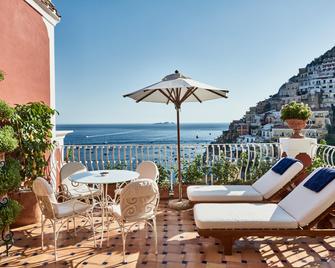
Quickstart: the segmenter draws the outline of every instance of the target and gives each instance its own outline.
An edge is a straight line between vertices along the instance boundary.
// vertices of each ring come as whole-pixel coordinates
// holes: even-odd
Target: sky
[[[335,0],[280,0],[256,0],[252,1],[238,0],[160,0],[53,0],[62,18],[55,30],[56,90],[56,106],[59,113],[57,123],[63,124],[100,123],[150,123],[175,120],[176,113],[172,105],[149,103],[138,103],[121,95],[134,91],[161,80],[164,76],[178,70],[185,75],[214,86],[229,90],[229,98],[200,103],[185,103],[181,111],[181,121],[186,122],[228,122],[242,117],[249,107],[277,92],[280,86],[309,62],[335,45],[335,17],[333,13],[335,9]]]

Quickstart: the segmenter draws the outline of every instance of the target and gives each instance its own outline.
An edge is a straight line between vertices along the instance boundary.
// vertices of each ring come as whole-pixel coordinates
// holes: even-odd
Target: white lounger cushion
[[[189,199],[194,202],[230,202],[234,201],[249,202],[260,201],[264,199],[268,199],[281,189],[297,175],[303,168],[303,164],[299,162],[296,162],[286,170],[284,174],[280,175],[272,171],[271,169],[268,171],[251,186],[243,185],[226,185],[216,186],[218,185],[210,186],[204,185],[192,186],[187,187],[187,195]]]
[[[308,189],[303,186],[305,182],[311,178],[319,169],[317,169],[300,183],[290,194],[281,201],[278,205],[291,215],[298,221],[300,226],[302,227],[307,225],[315,219],[335,202],[335,179],[331,182],[323,189],[318,193]]]
[[[303,164],[301,162],[297,162],[292,165],[281,175],[276,173],[272,171],[272,169],[269,170],[260,178],[253,184],[252,185],[257,191],[263,195],[264,199],[268,199],[281,189],[295,177],[303,168]]]
[[[194,217],[197,227],[201,229],[261,229],[259,228],[269,229],[278,228],[283,229],[296,229],[298,225],[297,221],[280,207],[276,204],[242,204],[196,204],[194,207]]]
[[[222,202],[227,201],[225,202],[242,201],[251,201],[249,202],[257,201],[261,201],[264,197],[250,185],[212,185],[195,185],[187,187],[187,195],[190,201],[199,202]]]

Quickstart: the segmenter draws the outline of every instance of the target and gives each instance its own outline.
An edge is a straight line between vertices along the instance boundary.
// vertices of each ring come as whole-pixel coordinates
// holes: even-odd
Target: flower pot
[[[5,152],[0,152],[0,162],[4,162],[5,160]]]
[[[30,190],[23,190],[11,194],[10,197],[15,200],[19,202],[22,206],[23,207],[19,216],[13,225],[15,227],[19,227],[27,225],[34,224],[38,222],[40,222],[41,214],[40,209],[35,196],[33,192]]]
[[[159,188],[160,198],[161,200],[165,200],[169,199],[169,188]]]
[[[174,194],[174,198],[179,198],[179,185],[177,184],[175,184],[173,188]],[[182,195],[183,199],[187,199],[187,189],[188,185],[184,185],[183,183],[182,188]]]
[[[293,134],[292,134],[291,138],[303,138],[305,137],[301,134],[301,130],[305,128],[307,123],[307,121],[306,120],[296,119],[287,119],[286,122],[290,129],[291,128],[293,130]]]

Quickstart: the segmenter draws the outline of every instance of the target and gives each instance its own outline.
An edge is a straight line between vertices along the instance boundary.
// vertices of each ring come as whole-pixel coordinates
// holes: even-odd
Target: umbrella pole
[[[177,154],[178,174],[178,199],[174,199],[169,201],[169,207],[176,210],[183,210],[188,209],[191,207],[191,203],[187,200],[183,200],[182,197],[182,178],[181,159],[181,155],[180,136],[180,120],[179,116],[180,110],[180,106],[176,105],[177,119]]]
[[[180,144],[180,120],[179,115],[180,107],[176,107],[177,115],[177,152],[178,150],[177,154],[178,170],[178,183],[179,197],[179,201],[183,200],[182,199],[182,183],[181,166],[181,159],[180,155],[181,151]]]

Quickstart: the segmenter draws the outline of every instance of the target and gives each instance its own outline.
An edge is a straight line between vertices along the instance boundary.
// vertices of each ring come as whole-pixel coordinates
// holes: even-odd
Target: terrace
[[[53,248],[53,238],[52,225],[47,224],[44,230],[46,247],[42,252],[40,247],[41,231],[40,223],[21,227],[13,230],[15,242],[9,251],[9,256],[3,256],[0,265],[4,267],[96,267],[100,266],[109,267],[317,267],[333,267],[333,253],[335,249],[335,237],[320,238],[316,237],[276,237],[272,236],[258,237],[246,237],[237,241],[234,246],[232,256],[226,255],[220,240],[199,236],[194,221],[193,210],[177,211],[168,208],[167,200],[162,197],[157,214],[158,238],[158,254],[154,255],[153,235],[149,230],[149,237],[145,239],[145,229],[142,223],[137,224],[128,237],[126,259],[128,263],[122,263],[122,242],[120,232],[116,223],[112,223],[109,246],[104,238],[101,248],[95,248],[93,242],[93,236],[90,228],[78,229],[76,237],[63,226],[58,239],[58,260],[54,261]],[[62,163],[58,163],[56,170],[67,161],[78,161],[84,164],[90,170],[100,170],[118,168],[134,170],[139,163],[144,160],[151,160],[171,171],[169,187],[172,191],[175,179],[176,151],[176,145],[161,144],[135,145],[70,145],[60,146],[54,151],[54,155],[63,154]],[[262,163],[277,161],[282,152],[281,145],[274,143],[266,144],[210,144],[182,145],[183,164],[187,166],[193,162],[197,155],[202,155],[203,165],[208,167],[207,172],[202,181],[203,184],[217,184],[217,179],[211,169],[219,159],[224,159],[238,167],[238,179],[247,182],[252,171],[261,167]],[[319,165],[334,166],[334,160],[335,146],[318,145],[312,148]],[[94,218],[97,227],[100,222],[100,216]],[[95,238],[99,239],[101,235],[97,234]]]
[[[192,79],[176,71],[156,83],[124,96],[139,102],[145,101],[173,104],[177,114],[177,144],[116,144],[64,145],[64,137],[68,132],[56,132],[56,101],[55,51],[60,48],[54,42],[59,33],[65,34],[58,44],[71,47],[61,58],[69,60],[59,64],[58,75],[81,80],[56,84],[67,93],[57,104],[68,101],[77,115],[89,121],[86,115],[103,107],[101,115],[116,116],[124,111],[114,110],[116,97],[107,93],[125,94],[114,89],[130,89],[134,84],[125,84],[151,72],[144,64],[156,69],[156,64],[170,63],[171,59],[190,55],[199,57],[193,67],[219,62],[220,66],[211,65],[211,74],[194,69],[199,75],[224,77],[221,63],[227,63],[231,71],[242,67],[231,65],[242,58],[243,70],[259,70],[254,61],[232,55],[234,61],[228,62],[227,52],[232,48],[240,49],[240,38],[234,46],[227,35],[223,43],[215,41],[221,33],[207,29],[226,28],[216,24],[234,14],[234,8],[223,8],[222,12],[193,12],[198,4],[178,2],[159,7],[164,13],[151,12],[157,3],[132,5],[107,1],[102,5],[94,1],[79,5],[73,1],[58,1],[72,6],[71,15],[64,11],[66,30],[55,32],[55,28],[62,18],[51,0],[0,0],[0,22],[3,32],[0,36],[0,219],[0,267],[194,267],[212,268],[223,267],[335,267],[335,213],[335,180],[326,185],[331,190],[319,191],[313,190],[288,202],[286,210],[278,204],[279,200],[303,187],[301,181],[319,167],[335,167],[335,147],[316,143],[316,139],[307,138],[291,139],[281,137],[278,143],[215,144],[180,144],[179,114],[185,102],[201,103],[208,100],[228,97],[228,91]],[[292,176],[300,181],[289,180],[281,186],[276,200],[267,198],[259,191],[260,202],[214,204],[210,201],[197,204],[191,200],[180,200],[180,190],[184,199],[191,198],[185,191],[188,186],[248,187],[267,172],[283,156],[296,157],[300,162],[285,158],[302,169]],[[246,113],[250,124],[237,119],[233,124],[240,136],[258,133],[252,127],[263,121],[260,115],[270,103],[264,99]],[[286,119],[297,120],[304,124],[310,116],[309,107],[303,107],[287,113]],[[267,36],[260,27],[243,27],[252,22],[249,16],[239,16],[245,34]],[[149,25],[140,25],[140,14],[151,24],[156,21],[167,23],[168,27],[159,26],[156,32],[145,33]],[[301,73],[304,83],[298,89],[299,100],[310,101],[309,90],[303,88],[311,77]],[[96,78],[103,84],[105,77],[111,77],[111,69],[114,78],[104,83],[114,90],[97,92]],[[254,94],[259,85],[252,86],[251,79],[247,90],[240,91],[241,96],[249,98],[248,92]],[[149,160],[155,175],[142,172],[139,167]],[[192,17],[199,18],[200,32],[194,31],[197,42],[192,42],[191,25],[199,25]],[[310,210],[317,215],[308,221],[296,214]],[[269,184],[277,184],[285,175],[271,174]],[[93,97],[87,105],[72,100],[78,97]],[[171,200],[188,205],[179,210],[171,208]],[[279,212],[290,220],[290,226],[285,225],[289,221],[274,221]],[[296,16],[306,12],[292,12],[294,21],[308,21]],[[264,214],[257,212],[264,206],[276,209]],[[262,66],[273,66],[273,59],[267,55],[268,63],[261,62]],[[130,121],[140,120],[141,116],[134,112]],[[204,24],[212,20],[204,17],[206,13],[213,17],[214,24]],[[237,105],[224,106],[227,111],[236,110]],[[222,120],[222,114],[208,106],[211,113],[220,113],[217,120]],[[164,41],[171,33],[181,37]],[[263,70],[259,75],[263,79],[271,75]],[[262,9],[262,4],[257,7],[259,13],[272,14]],[[288,90],[295,90],[297,81],[290,86],[287,82]],[[188,57],[174,63],[183,66]],[[200,121],[201,112],[196,110],[194,116]],[[108,65],[103,65],[95,59],[104,59]],[[199,226],[205,222],[219,226]],[[177,9],[182,10],[182,16],[175,16]],[[238,197],[248,191],[235,191]],[[212,40],[205,47],[201,40]],[[139,31],[134,37],[128,29]],[[241,209],[243,205],[252,206],[250,210]],[[274,26],[284,20],[282,15],[279,22],[268,24]],[[223,210],[236,205],[240,209]],[[221,51],[211,51],[212,44]],[[169,42],[178,43],[178,48],[171,46]],[[297,138],[299,131],[291,125]],[[256,77],[257,73],[249,72],[245,74]],[[239,34],[239,28],[228,31]],[[239,15],[246,4],[237,9]],[[299,72],[307,72],[309,68],[302,68]],[[325,107],[333,106],[330,99]],[[275,137],[267,131],[267,138]],[[199,45],[201,50],[190,50]],[[166,13],[172,19],[164,20]],[[169,45],[159,47],[159,42]],[[90,96],[79,93],[92,92]],[[285,97],[283,104],[291,101]],[[267,41],[266,50],[272,45]],[[79,52],[78,45],[84,49]]]

